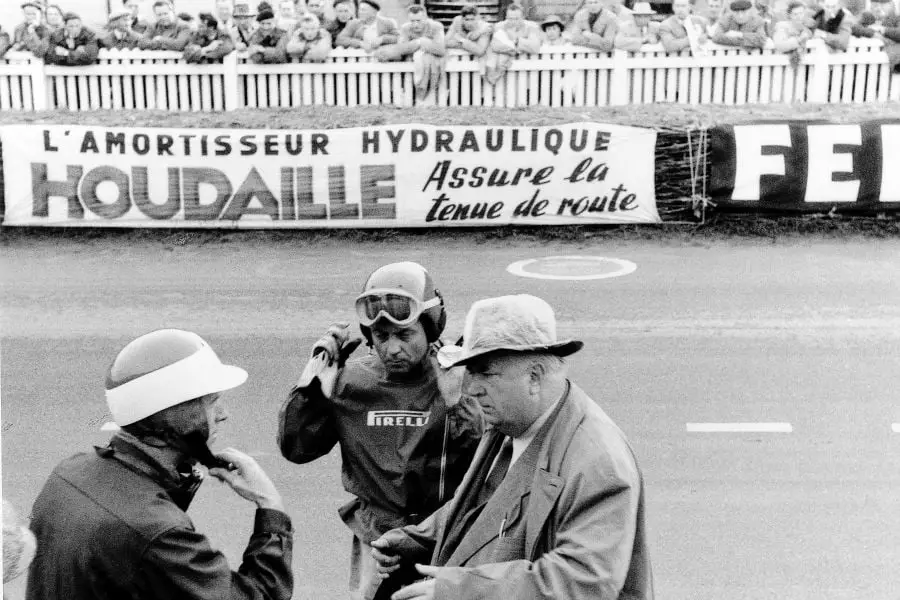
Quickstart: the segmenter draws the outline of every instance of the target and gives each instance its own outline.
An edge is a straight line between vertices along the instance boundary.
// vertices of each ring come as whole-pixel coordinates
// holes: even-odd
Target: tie
[[[513,449],[512,438],[506,436],[496,460],[478,495],[476,506],[486,503],[500,485],[508,470],[512,459]]]

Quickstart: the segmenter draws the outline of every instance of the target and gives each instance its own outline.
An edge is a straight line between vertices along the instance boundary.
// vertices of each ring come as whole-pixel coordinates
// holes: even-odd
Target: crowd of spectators
[[[0,25],[0,57],[10,50],[31,52],[46,62],[61,65],[86,65],[95,62],[100,48],[183,51],[184,60],[194,63],[216,61],[235,50],[243,51],[253,63],[283,63],[290,60],[325,61],[333,48],[358,48],[383,61],[411,60],[416,63],[417,86],[426,90],[440,76],[446,49],[457,49],[479,58],[488,81],[497,80],[517,55],[537,53],[541,48],[575,45],[607,53],[615,49],[636,52],[648,44],[660,44],[667,53],[689,50],[696,55],[705,53],[708,43],[751,49],[771,47],[798,60],[810,40],[819,39],[832,50],[846,50],[851,36],[883,40],[893,68],[900,66],[900,18],[892,0],[868,0],[868,9],[857,0],[725,0],[706,0],[704,7],[695,11],[694,0],[672,0],[672,16],[658,15],[649,2],[625,0],[585,0],[569,19],[552,14],[539,23],[528,20],[523,6],[514,2],[505,6],[505,20],[492,24],[482,18],[476,4],[465,4],[447,28],[429,17],[424,6],[415,3],[407,9],[408,20],[400,27],[394,19],[380,15],[379,0],[333,0],[333,16],[325,16],[325,0],[261,1],[255,8],[241,0],[210,0],[213,11],[195,16],[176,12],[171,0],[152,0],[153,23],[139,18],[141,0],[122,0],[122,8],[111,13],[105,29],[95,32],[84,25],[78,14],[31,0],[22,3],[23,21],[10,32]]]

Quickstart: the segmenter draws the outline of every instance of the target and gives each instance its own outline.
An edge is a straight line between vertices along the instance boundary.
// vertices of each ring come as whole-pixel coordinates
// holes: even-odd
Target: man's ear
[[[529,387],[534,394],[538,393],[541,384],[546,374],[544,364],[539,362],[535,362],[530,365],[528,372],[529,380]]]

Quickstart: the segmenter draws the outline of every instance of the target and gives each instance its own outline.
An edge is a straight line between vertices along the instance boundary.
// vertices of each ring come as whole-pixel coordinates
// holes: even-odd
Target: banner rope
[[[695,153],[692,129],[687,129],[688,147],[691,188],[691,203],[694,216],[699,220],[701,224],[705,224],[707,208],[716,207],[707,193],[707,163],[708,131],[707,127],[699,127],[697,138],[697,148]],[[698,194],[698,179],[700,188]]]

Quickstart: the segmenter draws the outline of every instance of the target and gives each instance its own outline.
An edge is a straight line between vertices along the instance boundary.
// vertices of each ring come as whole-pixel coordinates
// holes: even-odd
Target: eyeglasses
[[[436,297],[426,301],[421,301],[412,296],[397,292],[373,292],[369,291],[359,296],[356,301],[356,311],[361,325],[368,327],[372,326],[378,319],[383,318],[399,326],[407,326],[415,322],[424,311],[440,304],[440,298]]]

